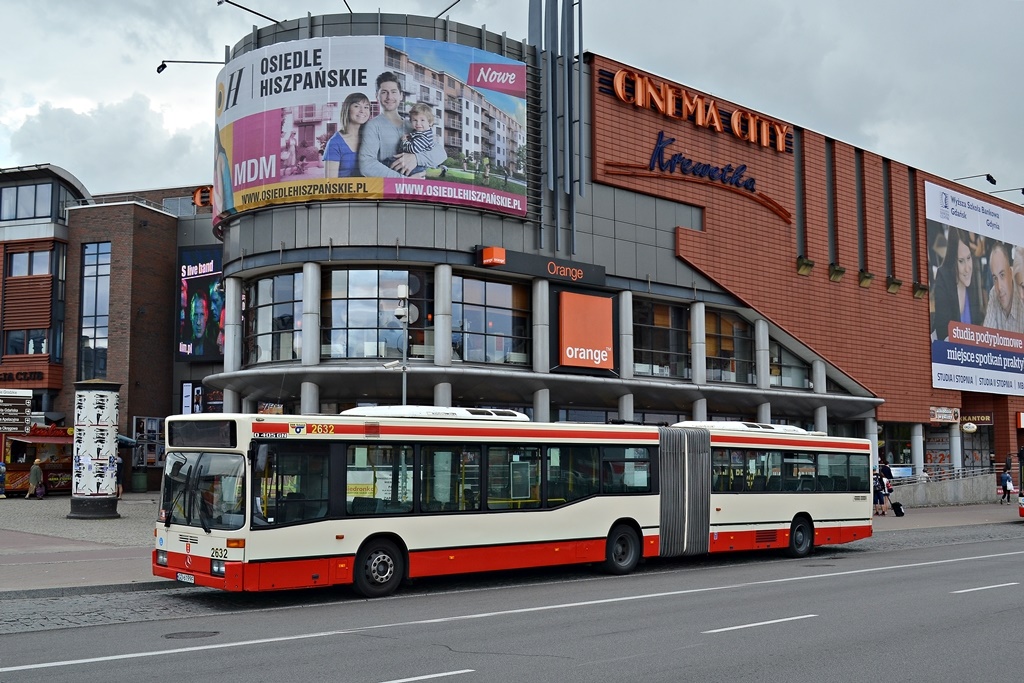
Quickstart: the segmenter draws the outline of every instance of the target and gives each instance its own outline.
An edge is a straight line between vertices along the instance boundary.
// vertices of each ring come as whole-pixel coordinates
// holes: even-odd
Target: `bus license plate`
[[[191,584],[195,584],[195,576],[190,574],[182,573],[176,573],[176,579],[177,581]]]

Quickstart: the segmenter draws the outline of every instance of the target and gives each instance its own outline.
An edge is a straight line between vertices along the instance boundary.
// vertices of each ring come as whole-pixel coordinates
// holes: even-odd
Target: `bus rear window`
[[[190,447],[207,448],[235,448],[237,444],[236,425],[234,421],[228,420],[172,420],[167,422],[168,428],[168,446],[186,448]]]

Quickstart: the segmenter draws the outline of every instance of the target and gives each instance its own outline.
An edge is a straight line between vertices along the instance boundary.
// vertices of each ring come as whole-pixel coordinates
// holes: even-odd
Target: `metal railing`
[[[926,473],[903,477],[894,477],[892,482],[894,487],[902,485],[966,479],[984,476],[993,476],[996,472],[995,468],[971,467],[958,469],[946,468],[935,470],[931,473]]]

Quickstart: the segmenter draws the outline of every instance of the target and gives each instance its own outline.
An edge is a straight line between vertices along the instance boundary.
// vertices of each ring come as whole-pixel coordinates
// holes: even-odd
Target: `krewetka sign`
[[[354,36],[299,40],[267,46],[242,55],[224,66],[217,79],[214,192],[214,225],[239,212],[270,205],[341,200],[401,200],[472,207],[517,216],[526,215],[526,65],[476,48],[431,40],[378,36]]]

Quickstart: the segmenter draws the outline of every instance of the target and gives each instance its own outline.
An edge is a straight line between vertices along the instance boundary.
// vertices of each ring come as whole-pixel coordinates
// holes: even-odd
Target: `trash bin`
[[[131,491],[137,493],[145,493],[147,490],[147,473],[145,468],[138,468],[133,470],[131,480]]]

